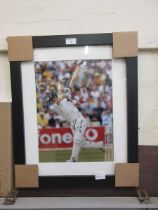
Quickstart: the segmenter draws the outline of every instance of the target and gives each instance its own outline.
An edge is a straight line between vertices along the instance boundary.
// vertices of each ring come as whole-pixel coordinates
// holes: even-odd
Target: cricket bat
[[[73,88],[75,82],[78,76],[80,69],[80,68],[81,67],[77,66],[72,76],[69,86],[71,88]]]

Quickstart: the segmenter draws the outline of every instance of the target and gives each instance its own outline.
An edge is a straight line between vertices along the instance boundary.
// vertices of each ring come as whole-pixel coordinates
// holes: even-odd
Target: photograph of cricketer
[[[112,123],[113,119],[112,114],[112,60],[105,60],[75,60],[40,62],[35,63],[36,98],[37,106],[37,118],[39,138],[39,156],[40,162],[85,162],[108,161],[113,161],[113,132]]]

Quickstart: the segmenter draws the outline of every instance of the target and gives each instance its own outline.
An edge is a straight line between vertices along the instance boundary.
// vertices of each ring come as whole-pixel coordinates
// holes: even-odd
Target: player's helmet
[[[64,93],[70,92],[71,94],[71,89],[67,87],[65,88],[64,89]]]
[[[69,99],[71,99],[71,89],[69,88],[64,88],[64,96]]]

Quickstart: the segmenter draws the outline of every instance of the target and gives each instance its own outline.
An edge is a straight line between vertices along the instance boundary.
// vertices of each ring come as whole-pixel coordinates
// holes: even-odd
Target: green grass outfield
[[[85,149],[81,149],[79,160],[79,162],[87,162],[104,161],[110,161],[113,159],[112,148],[113,147],[109,147],[104,150],[106,151],[98,150],[100,149],[91,148]],[[66,160],[69,160],[71,155],[71,149],[67,149],[65,150],[49,150],[41,151],[39,152],[39,156],[40,162],[66,162]]]

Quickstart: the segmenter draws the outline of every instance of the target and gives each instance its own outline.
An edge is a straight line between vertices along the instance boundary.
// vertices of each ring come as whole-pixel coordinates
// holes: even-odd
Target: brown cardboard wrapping
[[[12,189],[13,184],[12,179],[13,174],[12,167],[12,151],[11,132],[11,104],[9,103],[0,103],[0,145],[0,197],[3,197],[7,195]]]
[[[32,41],[32,37],[30,36],[19,36],[15,37],[9,37],[7,38],[8,44],[8,53],[9,61],[32,61],[33,59],[33,52]]]
[[[116,163],[115,166],[115,186],[118,187],[135,187],[139,186],[139,163]]]
[[[15,186],[18,188],[37,188],[39,187],[38,178],[38,165],[15,165]]]
[[[138,32],[113,32],[113,57],[116,58],[133,57],[137,56],[138,54]]]

